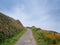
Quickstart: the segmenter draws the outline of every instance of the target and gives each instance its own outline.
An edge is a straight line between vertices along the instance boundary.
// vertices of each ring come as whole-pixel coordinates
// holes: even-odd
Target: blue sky
[[[60,0],[0,0],[0,12],[1,12],[7,15],[16,19],[18,19],[22,22],[24,26],[34,26],[39,27],[43,29],[47,29],[55,31],[60,32]]]

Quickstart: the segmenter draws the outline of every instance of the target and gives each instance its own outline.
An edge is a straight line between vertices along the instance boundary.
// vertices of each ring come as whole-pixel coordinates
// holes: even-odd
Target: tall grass
[[[15,45],[16,41],[26,32],[26,29],[23,30],[19,33],[12,37],[8,39],[4,40],[4,42],[0,42],[0,45]]]
[[[5,15],[5,14],[0,13],[0,42],[5,40],[6,39],[13,37],[15,35],[21,31],[24,27],[20,21],[18,20],[16,20],[10,17]]]
[[[38,45],[60,45],[60,34],[55,32],[44,30],[37,28],[32,28],[32,31],[34,36],[36,40]]]

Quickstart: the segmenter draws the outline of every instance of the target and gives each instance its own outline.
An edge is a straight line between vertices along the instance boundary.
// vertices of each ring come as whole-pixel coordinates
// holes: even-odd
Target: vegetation
[[[60,45],[60,33],[55,32],[51,31],[44,30],[34,27],[32,27],[32,31],[34,36],[36,40],[38,45]]]
[[[26,31],[26,29],[22,30],[22,31],[11,38],[4,40],[4,42],[0,43],[0,45],[15,45],[15,43]]]
[[[4,42],[4,40],[8,39],[19,33],[23,30],[24,27],[23,26],[19,20],[16,20],[12,18],[1,13],[0,14],[0,42]]]

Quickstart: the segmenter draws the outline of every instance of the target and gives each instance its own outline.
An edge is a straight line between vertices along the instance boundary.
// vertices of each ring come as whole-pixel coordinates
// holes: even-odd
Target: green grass
[[[41,39],[43,38],[39,36],[41,35],[37,34],[39,33],[34,30],[32,30],[32,31],[37,43],[37,45],[47,45],[43,39]]]
[[[20,21],[12,18],[13,17],[10,17],[4,14],[0,13],[0,42],[4,41],[5,39],[10,38],[21,31],[24,27]],[[7,20],[7,21],[6,22],[6,20]]]
[[[56,43],[57,44],[53,44],[53,41],[51,40],[48,41],[48,38],[46,41],[45,38],[44,38],[42,33],[40,33],[41,29],[40,30],[36,28],[32,28],[32,32],[34,37],[35,37],[37,44],[37,45],[60,45],[60,42],[56,42]],[[44,32],[44,34],[45,34],[45,33]],[[53,38],[52,37],[52,39],[53,39]],[[55,40],[54,42],[55,43]]]
[[[5,41],[1,43],[0,41],[0,45],[14,45],[19,38],[26,32],[26,29],[22,30],[22,31],[11,38],[4,40]]]

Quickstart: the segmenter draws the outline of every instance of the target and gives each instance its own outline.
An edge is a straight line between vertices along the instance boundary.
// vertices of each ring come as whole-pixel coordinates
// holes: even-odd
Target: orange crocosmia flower
[[[55,37],[60,37],[60,34],[55,34]]]

